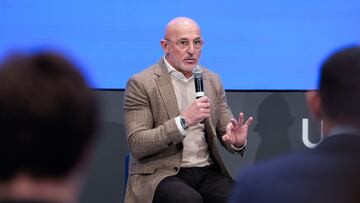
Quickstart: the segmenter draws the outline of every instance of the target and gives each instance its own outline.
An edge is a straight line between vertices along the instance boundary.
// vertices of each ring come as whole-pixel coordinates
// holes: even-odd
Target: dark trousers
[[[231,179],[221,174],[218,169],[214,166],[207,166],[205,167],[181,168],[177,175],[168,177],[161,181],[155,190],[155,194],[153,199],[153,203],[224,203],[227,201],[233,182]]]

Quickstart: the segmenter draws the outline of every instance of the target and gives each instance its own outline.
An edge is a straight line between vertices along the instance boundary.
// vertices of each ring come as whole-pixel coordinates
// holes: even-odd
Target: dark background
[[[303,119],[309,119],[309,140],[313,143],[317,143],[320,139],[320,123],[310,118],[306,104],[304,91],[258,91],[254,92],[248,91],[227,91],[227,99],[234,115],[238,117],[239,112],[244,112],[246,117],[253,116],[255,120],[250,129],[248,137],[248,146],[244,158],[231,154],[225,150],[221,150],[225,163],[234,178],[242,169],[251,165],[259,161],[297,150],[305,149],[306,147],[302,140],[303,131],[302,127]],[[123,202],[124,184],[124,159],[128,151],[124,128],[122,107],[124,90],[94,90],[100,99],[101,113],[101,122],[99,130],[99,137],[96,143],[96,148],[86,177],[86,181],[81,196],[81,203],[118,203]]]

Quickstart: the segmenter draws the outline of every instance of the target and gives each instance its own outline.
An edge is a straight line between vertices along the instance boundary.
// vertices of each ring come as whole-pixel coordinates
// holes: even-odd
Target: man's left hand
[[[247,137],[248,132],[248,128],[251,124],[253,121],[253,117],[249,117],[249,118],[244,124],[244,116],[242,112],[240,112],[238,122],[236,119],[232,118],[230,122],[228,124],[226,128],[226,134],[222,136],[222,139],[225,143],[232,144],[236,147],[240,148],[245,144]]]

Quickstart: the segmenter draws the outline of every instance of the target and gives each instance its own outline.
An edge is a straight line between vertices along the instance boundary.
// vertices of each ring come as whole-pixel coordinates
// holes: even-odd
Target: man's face
[[[203,42],[201,36],[199,27],[195,24],[183,24],[176,27],[170,31],[167,36],[162,42],[163,48],[166,54],[166,58],[169,63],[176,69],[181,72],[185,74],[191,74],[192,70],[196,67],[199,61],[201,54],[201,50]]]

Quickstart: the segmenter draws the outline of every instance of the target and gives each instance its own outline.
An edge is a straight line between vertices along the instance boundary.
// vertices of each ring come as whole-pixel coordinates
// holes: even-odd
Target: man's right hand
[[[210,102],[208,97],[206,96],[200,98],[195,100],[185,111],[183,114],[183,116],[189,126],[199,123],[205,119],[206,118],[210,117]]]

